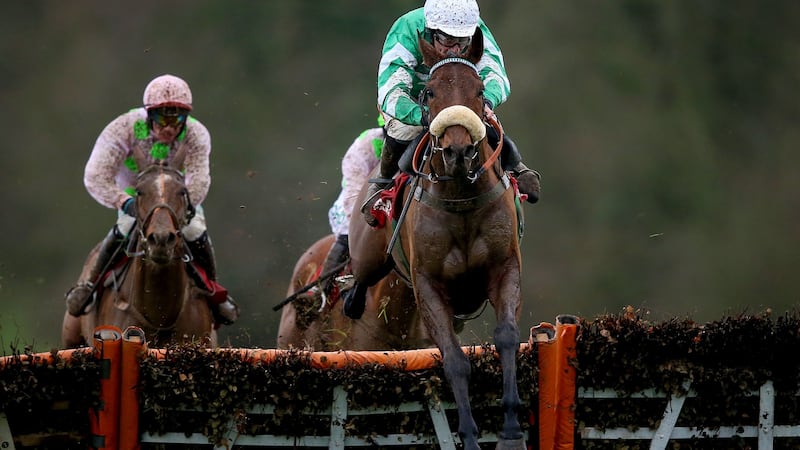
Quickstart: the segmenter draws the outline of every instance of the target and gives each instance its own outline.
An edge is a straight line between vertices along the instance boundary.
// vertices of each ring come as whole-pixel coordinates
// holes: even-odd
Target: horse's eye
[[[429,98],[435,97],[433,90],[429,88],[426,88],[425,92],[425,96]]]

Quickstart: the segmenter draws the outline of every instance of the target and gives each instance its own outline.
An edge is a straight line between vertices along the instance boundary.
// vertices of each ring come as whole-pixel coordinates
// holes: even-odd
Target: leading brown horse
[[[127,263],[111,273],[105,282],[98,299],[81,318],[81,336],[84,342],[92,342],[93,331],[97,325],[114,325],[124,330],[130,325],[141,327],[152,346],[162,346],[168,343],[198,341],[214,348],[217,344],[216,332],[213,327],[213,317],[205,296],[188,275],[186,265],[191,259],[181,232],[190,218],[190,202],[183,175],[176,167],[180,167],[182,157],[176,156],[173,167],[160,164],[152,164],[139,173],[136,185],[136,207],[137,223],[131,234],[131,241],[136,243],[135,251],[128,256]],[[138,167],[145,167],[143,155],[136,155]]]
[[[318,351],[347,350],[404,350],[430,346],[431,342],[416,310],[414,295],[408,284],[392,272],[367,290],[367,303],[365,312],[360,320],[353,320],[343,315],[340,297],[337,291],[328,296],[323,304],[319,296],[301,296],[283,306],[277,340],[277,348],[312,349]],[[301,255],[294,268],[287,295],[291,296],[304,287],[316,280],[329,250],[334,241],[334,235],[328,235],[318,240]]]
[[[419,38],[425,64],[431,68],[430,77],[423,92],[422,101],[429,114],[429,134],[423,139],[431,141],[430,152],[413,160],[418,182],[416,191],[405,190],[404,197],[414,196],[399,227],[398,239],[389,255],[384,251],[392,240],[393,226],[370,228],[359,214],[353,214],[350,224],[350,246],[352,271],[358,283],[369,285],[384,277],[390,257],[411,280],[420,316],[433,341],[441,351],[445,373],[455,396],[459,418],[458,433],[465,449],[478,450],[478,430],[471,411],[468,387],[471,365],[461,348],[454,325],[454,317],[474,313],[488,300],[495,310],[496,322],[493,339],[502,364],[504,421],[497,448],[526,449],[517,412],[520,405],[516,377],[516,359],[520,338],[517,322],[521,309],[520,293],[521,259],[515,191],[499,162],[500,145],[495,149],[487,142],[483,114],[483,84],[475,66],[483,54],[483,37],[477,29],[465,56],[439,55],[431,44]],[[400,197],[392,208],[401,208],[405,201]]]

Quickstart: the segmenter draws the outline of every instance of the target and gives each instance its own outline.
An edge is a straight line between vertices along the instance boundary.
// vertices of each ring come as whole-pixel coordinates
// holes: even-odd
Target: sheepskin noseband
[[[465,127],[468,131],[474,143],[483,139],[486,134],[486,129],[480,117],[473,111],[467,107],[462,105],[452,105],[442,110],[433,120],[430,124],[429,130],[432,135],[438,138],[442,136],[447,128],[453,125],[459,125]]]

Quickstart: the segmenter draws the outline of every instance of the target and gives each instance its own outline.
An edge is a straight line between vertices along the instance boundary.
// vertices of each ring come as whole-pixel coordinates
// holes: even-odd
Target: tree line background
[[[542,202],[524,207],[522,340],[530,327],[564,313],[590,317],[630,305],[647,310],[654,319],[689,316],[702,321],[745,312],[794,310],[798,297],[800,186],[797,163],[800,63],[800,2],[619,0],[615,2],[483,0],[480,11],[502,47],[512,87],[511,99],[497,110],[505,128],[520,147],[527,163],[543,174]],[[114,223],[115,213],[96,204],[82,186],[83,169],[98,133],[116,116],[140,104],[144,86],[154,77],[168,72],[186,78],[194,93],[194,114],[212,134],[212,187],[204,205],[219,264],[220,280],[241,304],[242,317],[235,325],[221,329],[221,342],[233,346],[274,347],[279,315],[270,308],[284,298],[294,263],[307,246],[328,232],[327,210],[339,192],[341,155],[361,130],[375,125],[376,68],[385,33],[397,16],[424,3],[398,0],[297,1],[145,0],[134,3],[39,1],[4,1],[0,7],[0,119],[4,147],[0,153],[0,348],[28,345],[42,352],[59,345],[64,293],[75,281],[87,252]],[[489,339],[494,321],[490,308],[461,335],[466,343]]]

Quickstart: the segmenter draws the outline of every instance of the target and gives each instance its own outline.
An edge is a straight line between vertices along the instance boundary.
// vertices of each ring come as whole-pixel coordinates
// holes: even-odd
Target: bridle
[[[145,256],[148,252],[148,242],[146,238],[146,232],[155,213],[161,209],[165,209],[168,213],[173,226],[176,231],[176,235],[180,238],[186,251],[179,258],[187,263],[192,260],[186,243],[182,235],[182,229],[191,218],[193,214],[193,208],[188,208],[187,212],[182,219],[172,206],[165,202],[161,202],[152,206],[148,211],[143,220],[137,225],[138,231],[138,236],[142,250],[134,253],[129,253],[128,256],[137,257]],[[162,167],[162,169],[171,171],[180,176],[182,176],[181,172],[175,169],[168,167]],[[143,171],[138,176],[139,180],[148,171]],[[190,203],[187,197],[187,205]]]
[[[174,258],[187,263],[191,261],[191,254],[189,250],[188,245],[182,235],[181,230],[191,217],[193,209],[189,208],[183,220],[173,207],[167,203],[162,201],[150,207],[147,213],[142,220],[137,220],[136,229],[137,239],[130,239],[129,248],[136,245],[135,242],[138,238],[139,251],[132,252],[130,251],[126,252],[128,257],[136,257],[145,258],[149,253],[149,244],[146,236],[146,232],[156,212],[163,209],[167,211],[177,236],[181,240],[183,247],[183,253]],[[140,311],[134,303],[129,303],[124,309],[147,328],[155,330],[157,333],[172,332],[177,325],[177,321],[165,326],[161,326],[157,325]],[[171,167],[161,166],[162,169],[171,171],[180,176],[182,176],[181,172]],[[152,169],[148,169],[140,173],[137,178],[141,181],[142,176]],[[181,308],[185,307],[184,301]],[[133,285],[129,288],[133,289]]]
[[[439,175],[432,169],[426,174],[420,170],[427,160],[443,150],[439,142],[440,136],[434,136],[430,130],[423,135],[415,149],[412,161],[412,168],[414,175],[424,178],[433,183],[452,180],[453,177]],[[474,184],[483,174],[493,166],[500,156],[503,144],[503,128],[493,114],[488,117],[484,115],[483,119],[498,132],[499,137],[497,145],[493,152],[480,167],[468,170],[467,179]],[[478,75],[479,72],[475,64],[463,58],[457,57],[447,57],[434,64],[428,73],[431,77],[435,71],[444,65],[453,63],[466,65]],[[432,119],[428,105],[428,100],[431,93],[427,86],[419,94],[418,102],[422,110],[423,122],[430,124]],[[471,164],[480,156],[477,150],[486,137],[484,138],[472,143],[469,151],[472,151]],[[483,92],[479,95],[483,99]]]

